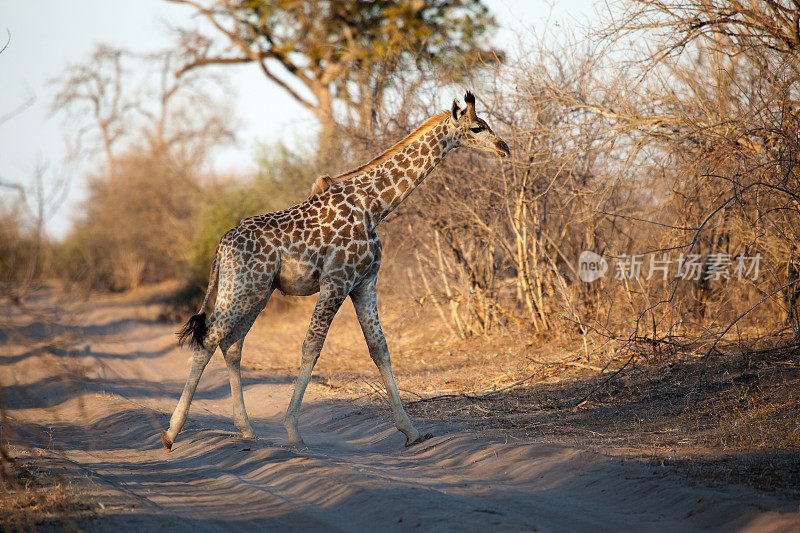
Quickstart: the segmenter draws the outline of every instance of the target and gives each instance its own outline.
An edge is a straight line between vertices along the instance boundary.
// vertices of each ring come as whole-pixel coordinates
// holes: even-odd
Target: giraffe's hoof
[[[247,430],[240,430],[242,437],[242,438],[249,439],[256,439],[258,438],[254,431],[251,429]]]
[[[427,433],[425,434],[420,436],[414,440],[413,441],[407,438],[407,440],[405,446],[408,447],[412,446],[416,444],[420,443],[433,437],[433,433]]]
[[[161,433],[161,441],[164,448],[167,452],[171,451],[171,450],[173,443],[172,438],[171,440],[167,434],[167,432],[162,430]]]
[[[303,448],[307,447],[305,443],[302,438],[298,438],[294,439],[288,439],[284,441],[284,445],[291,446]]]

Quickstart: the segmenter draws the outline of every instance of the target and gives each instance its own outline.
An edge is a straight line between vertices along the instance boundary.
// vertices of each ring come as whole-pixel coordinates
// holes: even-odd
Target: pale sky
[[[0,180],[26,184],[30,184],[37,162],[48,162],[51,178],[63,170],[62,163],[66,153],[65,130],[61,117],[50,117],[50,104],[55,91],[51,80],[70,65],[86,61],[97,43],[103,43],[141,53],[162,49],[171,45],[169,27],[190,25],[194,14],[191,8],[159,0],[76,0],[60,2],[0,0],[0,42],[6,43],[6,29],[12,34],[8,47],[0,56],[0,118],[34,97],[34,103],[18,115],[0,124]],[[301,138],[317,127],[313,116],[279,88],[269,83],[254,64],[224,68],[235,93],[234,109],[237,113],[237,141],[234,146],[217,155],[214,164],[217,169],[245,172],[254,168],[251,156],[255,140],[271,142]],[[510,49],[533,30],[542,33],[548,18],[551,22],[572,19],[582,22],[593,18],[592,0],[564,0],[554,3],[543,0],[484,0],[502,27],[495,40],[500,47]],[[72,177],[68,199],[48,223],[48,233],[61,238],[68,230],[75,212],[80,210],[84,194],[84,184],[80,175]],[[13,194],[7,190],[0,189],[0,195]],[[450,102],[441,102],[443,108]]]

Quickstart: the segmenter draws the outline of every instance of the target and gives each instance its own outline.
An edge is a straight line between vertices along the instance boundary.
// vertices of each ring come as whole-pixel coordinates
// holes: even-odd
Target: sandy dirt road
[[[79,327],[71,352],[48,346],[47,330],[35,321],[23,325],[35,344],[17,347],[8,337],[0,337],[0,370],[11,417],[29,427],[24,433],[39,455],[56,459],[99,506],[96,519],[79,523],[85,530],[169,530],[390,531],[400,530],[441,531],[800,531],[798,500],[741,486],[711,485],[689,478],[675,470],[607,456],[576,447],[513,439],[500,433],[476,432],[454,424],[416,420],[418,427],[436,436],[407,450],[385,412],[313,383],[306,397],[299,425],[309,447],[300,449],[280,444],[285,435],[281,422],[295,376],[245,371],[245,400],[259,440],[242,440],[232,427],[227,376],[221,356],[215,356],[202,379],[187,424],[170,454],[162,450],[158,434],[174,408],[187,372],[189,352],[177,348],[171,326],[135,319],[130,307],[111,301],[94,301],[75,316]]]

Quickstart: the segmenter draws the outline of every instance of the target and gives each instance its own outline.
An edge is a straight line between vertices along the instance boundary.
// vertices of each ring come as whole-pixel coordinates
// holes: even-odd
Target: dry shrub
[[[723,30],[693,34],[691,20],[664,8],[663,18],[672,20],[669,36],[686,37],[680,48],[657,38],[649,19],[623,18],[603,34],[585,42],[538,43],[538,50],[501,68],[479,93],[488,120],[511,145],[512,157],[501,162],[470,153],[452,154],[407,213],[410,234],[420,236],[423,288],[459,337],[487,332],[496,326],[510,325],[537,335],[581,334],[586,352],[601,350],[609,340],[645,342],[661,356],[687,351],[714,352],[721,337],[748,345],[798,338],[798,232],[800,228],[797,127],[796,60],[793,53],[747,38],[746,25],[728,24]],[[600,254],[611,264],[606,277],[591,284],[579,280],[579,256],[585,249]],[[615,269],[637,254],[642,275],[625,277]],[[677,276],[679,265],[697,253],[697,276]],[[735,268],[752,266],[752,257],[760,257],[759,276]],[[670,260],[667,276],[649,266],[664,258]],[[730,278],[714,275],[715,261],[721,262]],[[652,48],[630,46],[630,32]],[[651,10],[668,4],[632,2]],[[770,9],[759,3],[765,18]]]
[[[194,73],[178,76],[184,58],[172,50],[143,56],[99,44],[88,62],[67,67],[57,81],[60,90],[53,102],[54,111],[65,115],[68,123],[79,130],[75,136],[74,157],[84,156],[86,151],[93,155],[85,211],[64,246],[59,249],[62,277],[79,280],[92,287],[108,290],[126,290],[147,283],[180,277],[188,264],[188,248],[192,239],[194,218],[198,210],[206,164],[213,149],[230,140],[230,114],[225,102],[230,92],[220,78]]]
[[[95,506],[87,502],[86,498],[70,482],[32,463],[17,462],[11,465],[12,475],[0,480],[0,531],[34,531],[38,528],[52,528],[70,530],[78,530],[74,522],[75,518],[91,518],[94,514]]]
[[[34,275],[35,266],[37,259],[37,246],[36,237],[21,224],[22,217],[19,210],[0,205],[0,283],[8,284],[21,280],[31,279]]]
[[[113,176],[99,176],[92,180],[84,221],[80,223],[71,239],[71,261],[65,267],[72,269],[70,277],[84,280],[93,286],[116,290],[132,289],[143,283],[153,283],[180,276],[187,263],[186,251],[191,240],[199,193],[195,177],[182,168],[173,168],[170,161],[153,154],[133,153],[117,159],[116,171]]]

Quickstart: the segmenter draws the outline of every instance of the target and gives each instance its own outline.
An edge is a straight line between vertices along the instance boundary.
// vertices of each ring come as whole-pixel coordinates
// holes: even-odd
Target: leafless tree
[[[61,81],[63,88],[54,101],[54,108],[64,105],[73,113],[85,108],[94,110],[89,119],[82,122],[80,136],[96,135],[100,140],[107,163],[89,172],[89,195],[86,212],[69,240],[77,260],[66,266],[68,276],[81,278],[89,284],[118,290],[132,288],[144,281],[156,281],[175,276],[186,263],[189,243],[193,236],[192,225],[202,191],[200,180],[212,150],[232,139],[231,114],[221,97],[229,92],[223,80],[204,71],[177,76],[183,65],[180,54],[170,51],[138,56],[101,45],[87,63],[68,68]]]
[[[75,153],[80,152],[87,141],[98,146],[90,146],[90,151],[100,150],[104,155],[108,173],[113,176],[115,168],[115,148],[129,131],[128,126],[131,122],[136,105],[132,98],[130,74],[124,63],[131,55],[120,49],[105,45],[98,45],[89,60],[84,63],[70,66],[55,81],[61,88],[51,104],[54,113],[64,113],[76,131],[71,149]]]

